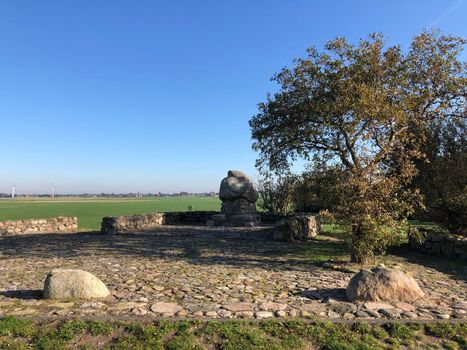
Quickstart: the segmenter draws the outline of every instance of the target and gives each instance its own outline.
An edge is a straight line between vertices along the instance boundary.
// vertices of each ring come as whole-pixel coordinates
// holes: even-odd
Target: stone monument
[[[215,226],[257,226],[260,222],[260,216],[257,212],[256,207],[256,202],[258,198],[258,194],[254,187],[253,183],[249,177],[241,171],[229,170],[227,177],[222,180],[219,192],[219,197],[222,201],[221,214],[213,215],[212,219]]]

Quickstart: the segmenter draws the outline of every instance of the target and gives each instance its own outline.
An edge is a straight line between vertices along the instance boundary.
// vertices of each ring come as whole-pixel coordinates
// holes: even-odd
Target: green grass
[[[59,198],[46,200],[25,200],[21,199],[0,201],[0,221],[9,220],[15,220],[37,218],[44,218],[60,216],[74,216],[78,217],[79,228],[86,230],[99,230],[102,217],[107,216],[138,214],[158,212],[187,211],[190,205],[194,211],[213,210],[220,210],[220,200],[216,197],[180,196],[178,197],[159,197],[135,199],[63,199]]]
[[[436,323],[424,325],[417,323],[400,324],[394,323],[380,325],[361,322],[350,324],[339,324],[328,322],[307,323],[301,320],[274,320],[261,322],[243,321],[179,321],[163,320],[151,322],[128,322],[84,321],[77,320],[40,322],[21,320],[9,317],[0,320],[0,349],[39,349],[43,350],[78,349],[147,349],[190,350],[212,349],[235,350],[290,350],[313,349],[339,350],[382,349],[464,349],[466,344],[467,330],[467,323]]]

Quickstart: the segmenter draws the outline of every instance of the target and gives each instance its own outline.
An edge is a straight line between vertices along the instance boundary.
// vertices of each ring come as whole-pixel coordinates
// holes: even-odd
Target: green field
[[[7,200],[0,201],[0,221],[63,216],[78,216],[79,229],[88,230],[99,230],[102,217],[109,216],[150,213],[155,212],[187,211],[190,205],[193,211],[202,210],[220,210],[220,200],[216,197],[182,196],[176,197],[165,197],[110,199],[65,199],[61,198],[51,199],[35,199],[27,200],[23,199]]]

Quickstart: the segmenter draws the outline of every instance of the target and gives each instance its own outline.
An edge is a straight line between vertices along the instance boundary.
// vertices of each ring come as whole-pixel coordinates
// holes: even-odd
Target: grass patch
[[[26,337],[31,335],[33,332],[33,327],[30,321],[18,319],[10,316],[8,316],[0,320],[0,336]]]
[[[467,323],[460,323],[456,324],[452,323],[435,323],[425,325],[425,332],[430,335],[435,337],[444,339],[448,345],[452,348],[453,344],[457,344],[464,349],[467,348]]]
[[[187,211],[190,205],[193,211],[216,210],[220,210],[220,200],[216,197],[184,196],[179,196],[175,197],[152,197],[136,199],[68,199],[58,198],[46,200],[39,200],[35,199],[31,200],[20,199],[0,201],[0,221],[9,220],[16,220],[36,218],[46,218],[60,216],[74,216],[78,217],[79,228],[87,230],[99,230],[102,217],[109,216],[139,214],[158,212]]]
[[[67,349],[71,348],[84,349],[129,349],[190,350],[213,349],[234,350],[238,349],[253,350],[289,350],[312,349],[338,350],[385,349],[462,349],[466,347],[467,327],[465,323],[436,323],[424,325],[416,323],[402,324],[394,322],[384,325],[370,324],[363,322],[348,324],[337,324],[329,322],[307,323],[301,320],[273,320],[261,322],[241,321],[220,322],[216,321],[156,321],[148,323],[136,322],[111,322],[74,320],[61,322],[55,321],[50,323],[26,321],[10,317],[0,320],[0,349]]]

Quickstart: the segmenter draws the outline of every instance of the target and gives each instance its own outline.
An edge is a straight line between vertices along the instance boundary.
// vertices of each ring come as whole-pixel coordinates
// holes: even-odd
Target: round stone
[[[245,199],[250,202],[255,202],[258,198],[258,194],[255,189],[253,183],[250,178],[243,173],[238,171],[230,170],[228,173],[228,177],[224,178],[221,183],[219,193],[219,198],[223,201],[230,201],[238,199]]]
[[[378,301],[401,302],[411,303],[421,298],[425,295],[417,283],[412,277],[401,271],[396,269],[391,269],[383,267],[378,267],[371,270],[362,270],[351,279],[346,290],[346,295],[349,301]]]
[[[88,272],[76,269],[53,269],[47,276],[44,283],[44,298],[49,299],[60,299],[75,298],[84,299],[103,298],[110,295],[109,291],[103,282],[95,276]]]

